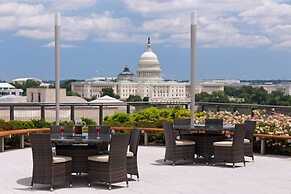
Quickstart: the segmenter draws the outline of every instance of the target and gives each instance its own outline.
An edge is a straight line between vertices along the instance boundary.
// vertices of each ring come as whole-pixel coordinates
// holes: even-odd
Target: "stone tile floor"
[[[164,154],[165,148],[161,147],[139,147],[139,165],[141,181],[130,181],[129,188],[125,188],[125,183],[117,184],[110,192],[103,185],[95,185],[91,188],[87,187],[86,179],[85,175],[73,178],[73,188],[62,188],[56,189],[52,192],[48,191],[46,187],[37,187],[32,190],[29,185],[31,180],[32,162],[31,149],[27,148],[22,150],[13,150],[0,153],[0,194],[36,193],[77,194],[97,193],[100,194],[104,193],[133,194],[291,194],[291,158],[280,156],[255,156],[255,162],[248,162],[246,167],[240,167],[236,168],[217,166],[209,166],[196,164],[194,165],[179,165],[173,166],[162,163]]]

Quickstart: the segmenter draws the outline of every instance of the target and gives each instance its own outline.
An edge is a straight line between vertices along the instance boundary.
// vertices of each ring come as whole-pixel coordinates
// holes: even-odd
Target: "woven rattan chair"
[[[182,160],[187,160],[192,162],[194,161],[195,147],[195,143],[194,141],[184,140],[176,140],[176,134],[173,130],[173,125],[167,122],[164,122],[163,125],[165,136],[166,149],[164,161],[173,161],[172,165],[175,165],[177,161]]]
[[[97,131],[96,130],[97,126],[93,125],[89,126],[88,127],[88,137],[91,138],[96,138],[97,136]]]
[[[108,183],[108,189],[111,190],[111,184],[114,183],[121,182],[125,181],[128,187],[127,170],[127,160],[126,156],[127,152],[127,148],[129,140],[129,135],[125,134],[116,134],[112,136],[110,146],[109,155],[100,155],[92,156],[88,157],[88,186],[92,186],[90,185],[94,182]]]
[[[64,134],[69,136],[73,135],[74,131],[74,130],[73,126],[64,126]]]
[[[214,155],[215,163],[232,163],[234,168],[235,167],[235,163],[240,163],[240,162],[244,163],[244,167],[245,165],[244,152],[244,139],[245,133],[243,124],[236,124],[233,136],[232,141],[225,141],[215,142],[213,143],[214,147]]]
[[[194,141],[194,137],[190,130],[187,130],[191,128],[191,119],[184,119],[178,118],[180,119],[174,119],[173,125],[173,129],[178,131],[179,135],[179,139],[183,140],[187,140]],[[196,152],[197,150],[197,143],[196,145]]]
[[[100,134],[109,135],[113,132],[112,131],[110,127],[111,126],[102,125],[100,128]]]
[[[52,125],[50,128],[51,135],[52,134],[59,134],[60,132],[60,126],[56,125]]]
[[[222,128],[223,126],[223,119],[205,119],[205,126],[210,129],[213,128]]]
[[[136,175],[138,180],[139,180],[139,174],[138,170],[137,157],[138,147],[140,139],[140,135],[141,131],[138,129],[134,129],[131,131],[130,138],[129,149],[127,153],[127,173],[131,175]]]
[[[245,131],[244,148],[245,156],[250,157],[251,157],[253,161],[254,160],[253,147],[253,142],[254,138],[253,136],[256,126],[256,121],[251,121],[249,120],[245,122]]]
[[[33,171],[31,185],[33,188],[33,184],[45,184],[50,185],[50,189],[53,190],[54,186],[61,185],[67,185],[71,186],[71,162],[72,158],[64,156],[52,156],[52,146],[50,136],[50,134],[31,134],[30,138],[31,138],[32,151],[33,161]]]
[[[173,128],[176,129],[189,129],[191,126],[191,119],[175,119],[173,124]]]
[[[103,125],[101,126],[89,126],[88,129],[88,137],[91,138],[97,138],[97,132],[96,128],[98,127],[100,129],[99,131],[99,135],[102,136],[107,136],[107,135],[109,136],[112,132],[111,128],[108,126]],[[108,147],[109,143],[108,142],[104,142],[104,143],[98,145],[98,152],[101,154],[108,154]]]
[[[99,128],[99,135],[110,135],[112,132],[111,128],[108,126],[104,126],[106,125],[98,126],[92,125],[88,127],[88,135],[89,137],[93,137],[93,138],[97,137],[97,132],[96,128]]]

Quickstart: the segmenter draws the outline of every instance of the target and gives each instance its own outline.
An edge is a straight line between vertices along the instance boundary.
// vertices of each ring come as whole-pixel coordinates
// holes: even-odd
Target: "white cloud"
[[[91,7],[96,5],[96,0],[0,0],[0,31],[7,31],[17,36],[35,39],[51,41],[54,35],[53,12],[60,9],[62,13],[62,39],[66,42],[74,42],[88,40],[118,42],[141,42],[148,33],[153,36],[155,41],[167,45],[172,44],[182,46],[189,46],[190,16],[190,12],[196,9],[199,11],[199,21],[198,38],[200,45],[208,47],[262,47],[260,46],[290,48],[291,12],[291,5],[285,1],[265,0],[165,0],[122,0],[128,12],[134,12],[140,17],[129,19],[125,10],[123,17],[117,15],[117,11],[98,13]],[[89,8],[87,10],[78,11],[84,8]]]
[[[198,0],[124,0],[125,3],[129,9],[138,12],[145,14],[160,13],[182,11],[192,9],[194,9],[197,5]]]
[[[33,4],[20,3],[12,2],[10,3],[0,3],[0,16],[8,16],[12,15],[19,16],[29,16],[38,15],[44,12],[45,8],[41,4],[37,4],[31,5]]]
[[[33,39],[46,40],[52,40],[54,36],[54,14],[44,8],[44,5],[36,3],[34,4],[27,4],[22,2],[4,3],[0,3],[0,31],[12,31],[17,36],[19,36]],[[133,29],[130,20],[126,18],[120,18],[114,17],[107,12],[104,13],[87,15],[83,16],[62,16],[62,23],[61,36],[64,41],[81,41],[89,38],[96,39],[102,37],[104,41],[107,37],[111,41],[119,41],[117,35],[124,41],[130,39],[126,37]],[[85,1],[84,4],[89,3],[95,3],[92,1]],[[58,3],[65,3],[69,1],[63,1],[63,0]],[[76,0],[71,2],[79,5]],[[113,34],[116,34],[114,37]]]
[[[81,8],[83,8],[93,6],[96,4],[96,0],[54,0],[51,4],[50,6],[56,10],[77,10]]]
[[[18,36],[27,37],[27,38],[43,40],[44,39],[51,39],[53,37],[53,33],[48,31],[41,30],[35,29],[22,29],[18,30],[15,34]]]
[[[125,5],[132,11],[139,13],[144,17],[144,22],[142,27],[145,32],[155,33],[159,33],[160,42],[166,42],[183,46],[189,46],[189,22],[190,12],[194,10],[198,10],[199,16],[199,23],[198,40],[203,46],[212,47],[249,47],[268,46],[272,47],[285,46],[289,46],[290,34],[290,30],[278,30],[279,26],[284,27],[291,25],[291,5],[286,3],[286,1],[262,0],[198,0],[123,0]]]
[[[52,41],[48,43],[42,46],[42,47],[53,48],[55,47],[55,43],[56,42]],[[63,42],[60,46],[63,48],[74,48],[78,46],[71,44],[63,44]]]

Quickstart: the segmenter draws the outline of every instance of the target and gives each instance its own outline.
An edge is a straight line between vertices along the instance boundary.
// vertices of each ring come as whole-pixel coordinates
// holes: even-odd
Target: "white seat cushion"
[[[216,146],[230,147],[232,146],[233,142],[231,141],[222,141],[218,142],[214,142],[213,145]]]
[[[134,155],[134,153],[130,151],[127,152],[127,157],[133,157]]]
[[[98,162],[109,162],[109,155],[96,155],[94,156],[90,156],[89,155],[88,160]]]
[[[67,162],[72,160],[72,158],[67,156],[63,156],[57,155],[58,156],[54,156],[53,159],[53,163],[60,163]]]
[[[176,140],[176,145],[178,146],[191,145],[195,145],[195,142],[194,141],[186,140]]]
[[[250,140],[248,139],[244,139],[244,143],[246,144],[250,143]]]

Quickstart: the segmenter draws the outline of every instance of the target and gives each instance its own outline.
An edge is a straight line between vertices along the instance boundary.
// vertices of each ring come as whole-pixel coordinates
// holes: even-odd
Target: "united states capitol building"
[[[141,56],[138,62],[138,67],[135,75],[126,65],[122,72],[116,77],[112,78],[106,77],[102,77],[90,79],[83,82],[76,82],[72,83],[72,91],[78,93],[81,97],[88,98],[97,97],[97,98],[101,97],[102,89],[107,88],[112,88],[115,94],[119,95],[122,100],[126,100],[131,95],[139,95],[141,98],[148,97],[151,102],[174,102],[189,101],[190,97],[190,83],[187,81],[167,80],[162,78],[161,73],[162,71],[158,56],[153,52],[150,38],[149,36],[145,46],[145,52]],[[224,88],[223,84],[211,83],[199,83],[196,88],[197,92],[202,92],[202,91],[210,93],[214,91],[222,91]]]

